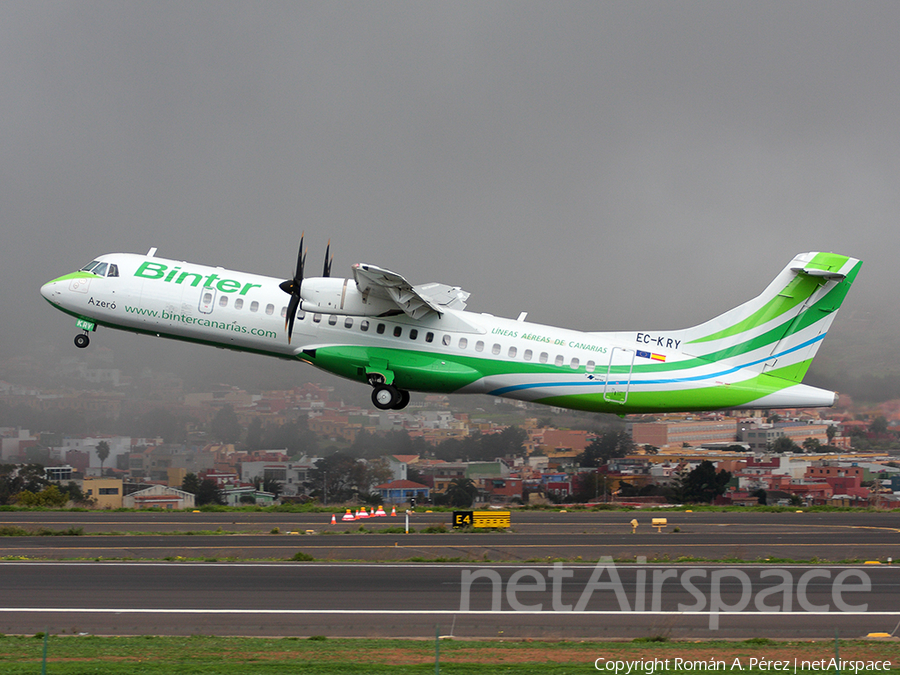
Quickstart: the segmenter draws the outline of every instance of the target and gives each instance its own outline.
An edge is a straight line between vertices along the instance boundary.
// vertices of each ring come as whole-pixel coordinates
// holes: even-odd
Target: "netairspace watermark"
[[[710,630],[719,629],[719,614],[745,612],[867,612],[869,603],[850,604],[849,595],[872,591],[872,581],[865,571],[853,568],[838,570],[823,568],[807,569],[765,568],[759,571],[756,589],[749,574],[742,568],[663,567],[645,568],[641,565],[634,567],[634,584],[623,582],[612,557],[604,557],[594,566],[591,575],[573,604],[564,602],[564,583],[575,576],[575,569],[556,562],[551,568],[543,567],[523,568],[516,571],[504,582],[499,572],[492,568],[466,569],[461,572],[460,612],[471,612],[472,585],[478,581],[491,583],[491,611],[502,611],[504,599],[510,611],[531,612],[586,612],[592,599],[595,605],[612,599],[620,612],[662,612],[663,592],[691,595],[692,603],[678,603],[676,611],[686,613],[708,613]],[[810,598],[811,584],[818,586],[830,584],[830,602],[816,605]],[[573,600],[571,580],[565,593]],[[818,597],[821,603],[823,591],[819,590]]]
[[[858,673],[890,670],[892,662],[884,660],[844,660],[834,657],[829,659],[811,660],[795,658],[784,660],[778,660],[750,657],[737,657],[730,661],[710,659],[704,660],[694,660],[681,658],[621,660],[614,660],[601,657],[593,661],[596,670],[616,675],[650,675],[662,671],[729,671],[762,670],[793,673],[824,671],[847,673]]]

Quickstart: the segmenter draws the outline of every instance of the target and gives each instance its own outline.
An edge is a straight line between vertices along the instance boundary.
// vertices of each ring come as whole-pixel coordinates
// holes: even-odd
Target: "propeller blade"
[[[297,264],[294,276],[294,281],[302,280],[304,271],[305,261],[304,244],[305,232],[301,234],[300,244],[298,251],[298,255]]]
[[[294,322],[299,304],[300,304],[300,299],[299,295],[292,294],[287,309],[285,328],[287,332],[288,342],[290,345]]]
[[[325,257],[323,273],[323,277],[330,277],[333,259],[333,256],[330,256],[330,239],[329,239],[326,250]]]

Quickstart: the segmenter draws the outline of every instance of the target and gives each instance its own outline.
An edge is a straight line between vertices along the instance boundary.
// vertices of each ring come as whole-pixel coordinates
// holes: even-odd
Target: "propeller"
[[[300,291],[302,283],[304,271],[306,255],[303,246],[305,233],[301,235],[296,268],[293,278],[283,281],[279,286],[282,290],[291,296],[287,310],[285,328],[287,332],[288,342],[290,344],[295,317],[301,301]]]
[[[304,248],[304,242],[305,232],[301,236],[296,268],[293,278],[282,282],[278,285],[283,291],[291,296],[287,309],[285,327],[290,345],[296,314],[302,300],[300,292],[304,274],[306,255]],[[330,239],[326,248],[323,272],[323,277],[330,277],[334,257],[330,253]]]
[[[333,260],[333,256],[330,256],[330,238],[326,247],[325,259],[323,273],[323,277],[330,277]]]

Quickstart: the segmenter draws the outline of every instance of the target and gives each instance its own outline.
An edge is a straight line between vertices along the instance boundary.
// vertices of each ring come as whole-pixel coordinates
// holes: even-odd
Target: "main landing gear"
[[[410,400],[410,393],[388,384],[379,383],[374,385],[372,393],[372,402],[378,409],[385,410],[399,410],[405,408],[408,404]]]
[[[87,333],[82,333],[75,336],[74,343],[78,348],[82,349],[87,347],[90,343],[89,337]]]

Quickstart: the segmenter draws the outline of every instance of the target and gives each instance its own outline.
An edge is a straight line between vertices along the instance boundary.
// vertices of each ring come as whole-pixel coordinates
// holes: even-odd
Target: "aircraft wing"
[[[355,282],[360,293],[380,298],[392,300],[402,312],[414,319],[419,319],[433,312],[440,316],[447,309],[463,310],[470,294],[457,287],[436,283],[430,283],[413,286],[402,276],[394,272],[369,264],[357,263],[352,266]]]

